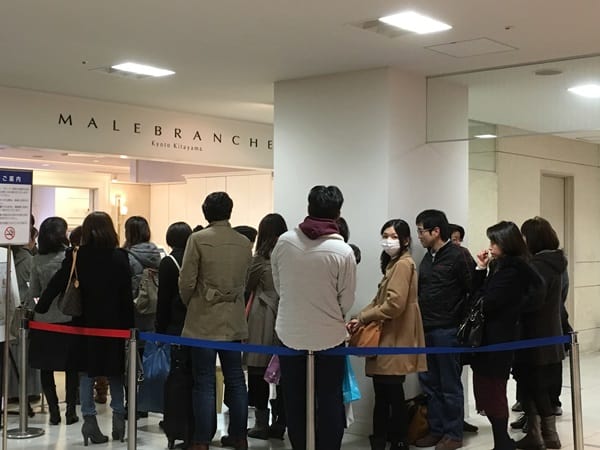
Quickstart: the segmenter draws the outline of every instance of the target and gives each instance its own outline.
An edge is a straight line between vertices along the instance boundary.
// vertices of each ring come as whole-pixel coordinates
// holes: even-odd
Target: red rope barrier
[[[127,339],[130,339],[130,330],[112,329],[106,329],[83,327],[78,327],[34,321],[29,321],[29,328],[34,329],[62,333],[89,336],[103,337]]]

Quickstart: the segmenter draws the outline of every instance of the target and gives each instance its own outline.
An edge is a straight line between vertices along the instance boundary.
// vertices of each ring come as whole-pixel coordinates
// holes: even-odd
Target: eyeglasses
[[[418,227],[417,231],[418,235],[421,235],[425,233],[425,232],[429,232],[433,229],[430,228],[428,228],[426,229],[427,228],[420,229]]]

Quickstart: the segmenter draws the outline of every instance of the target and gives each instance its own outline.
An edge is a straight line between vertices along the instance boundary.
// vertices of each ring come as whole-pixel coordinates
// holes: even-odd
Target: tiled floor
[[[600,370],[600,353],[591,353],[582,356],[581,362],[584,439],[586,449],[591,450],[600,448],[600,378],[595,370]],[[37,413],[35,417],[29,421],[30,426],[45,428],[46,432],[42,437],[24,440],[8,440],[8,449],[29,449],[33,450],[50,449],[83,448],[83,443],[80,432],[81,422],[70,426],[47,426],[48,414]],[[162,449],[167,447],[166,439],[158,426],[160,416],[151,414],[149,418],[138,420],[138,433],[137,448],[144,450],[149,449]],[[565,363],[564,376],[565,384],[562,397],[564,414],[557,420],[558,428],[564,449],[573,448],[569,366]],[[472,398],[470,398],[471,410],[470,422],[480,427],[479,433],[465,438],[465,450],[489,450],[492,446],[491,430],[485,417],[474,415]],[[352,434],[352,426],[345,434],[343,448],[347,450],[370,449],[366,437]],[[290,449],[289,441],[262,441],[249,439],[251,449]],[[106,434],[110,434],[110,407],[101,404],[98,409],[100,426]],[[110,441],[106,444],[92,445],[92,449],[127,449],[127,442],[123,443]],[[9,429],[18,427],[18,416],[9,416]],[[219,429],[224,431],[224,415],[219,416]],[[219,431],[211,448],[219,448]],[[514,385],[511,381],[509,398],[514,400]],[[514,437],[518,439],[523,435],[513,432]]]

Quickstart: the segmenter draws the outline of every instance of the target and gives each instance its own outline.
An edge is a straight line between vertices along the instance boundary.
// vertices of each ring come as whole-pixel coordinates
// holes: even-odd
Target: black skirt
[[[45,331],[33,329],[29,331],[29,363],[30,367],[38,369],[54,371],[78,371],[82,370],[83,364],[82,358],[83,354],[83,341],[82,336]]]

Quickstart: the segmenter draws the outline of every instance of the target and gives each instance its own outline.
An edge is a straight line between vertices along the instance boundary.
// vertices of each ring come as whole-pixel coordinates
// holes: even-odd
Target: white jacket
[[[345,316],[355,301],[356,265],[353,251],[338,234],[325,235],[313,240],[307,237],[300,229],[296,228],[281,235],[271,255],[271,261],[275,288],[280,296],[280,300],[275,329],[280,340],[288,347],[300,350],[322,350],[334,347],[342,343],[346,338]]]

